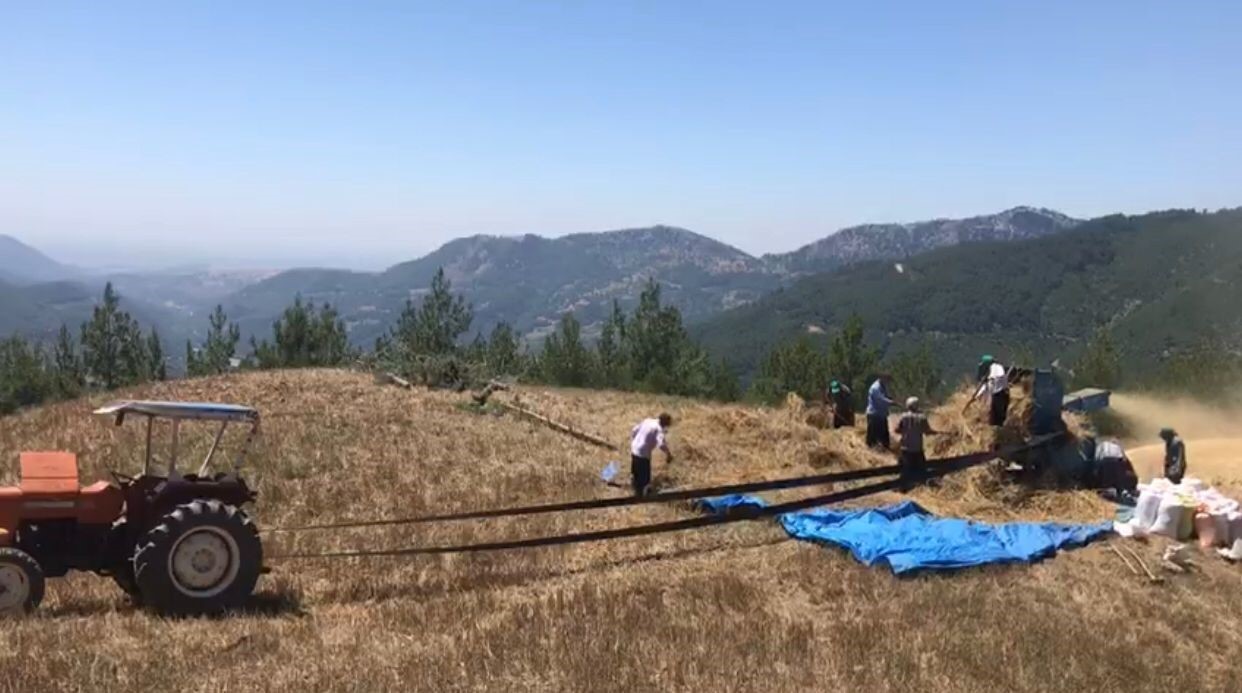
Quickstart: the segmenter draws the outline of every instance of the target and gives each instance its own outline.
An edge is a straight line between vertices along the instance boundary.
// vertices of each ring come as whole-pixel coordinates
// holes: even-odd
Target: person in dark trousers
[[[1185,475],[1187,466],[1185,446],[1183,441],[1172,428],[1165,428],[1160,431],[1160,437],[1164,440],[1165,446],[1164,469],[1164,475],[1171,483],[1180,484]]]
[[[853,427],[855,423],[855,415],[851,388],[837,380],[831,380],[826,396],[826,402],[830,408],[832,416],[832,428],[844,428]]]
[[[890,380],[888,374],[879,374],[868,390],[866,414],[867,420],[866,445],[873,448],[891,449],[891,441],[888,426],[889,409],[895,403],[889,396],[887,386]]]
[[[656,418],[649,418],[642,421],[631,430],[631,471],[632,483],[635,496],[643,496],[647,494],[651,481],[651,460],[653,452],[658,449],[664,452],[667,464],[672,464],[673,457],[666,440],[668,429],[672,426],[673,420],[669,414],[663,413]]]
[[[902,478],[911,483],[918,481],[926,476],[927,468],[923,438],[927,435],[934,435],[938,432],[933,430],[927,417],[920,410],[920,403],[918,397],[911,397],[906,400],[906,410],[894,430],[900,437],[900,450],[899,463]]]
[[[991,355],[983,355],[979,365],[979,386],[973,398],[967,403],[967,407],[976,400],[982,398],[985,394],[989,395],[990,408],[989,413],[989,424],[995,427],[1003,426],[1007,417],[1010,400],[1008,373],[1004,366],[996,362]]]

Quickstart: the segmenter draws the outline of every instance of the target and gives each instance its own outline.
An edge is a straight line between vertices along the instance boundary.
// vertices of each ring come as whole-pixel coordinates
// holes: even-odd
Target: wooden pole
[[[1151,583],[1161,583],[1164,581],[1162,577],[1156,575],[1150,570],[1137,553],[1128,547],[1125,547],[1126,551],[1130,554],[1147,575]]]
[[[496,404],[504,408],[537,421],[553,429],[588,443],[611,451],[618,452],[618,447],[598,437],[575,429],[569,426],[514,404],[496,400]]]
[[[400,377],[395,374],[387,371],[384,375],[390,382],[406,389],[412,389],[412,383],[405,379]]]
[[[1117,549],[1117,547],[1110,543],[1108,546],[1112,551],[1116,555],[1120,558],[1133,575],[1138,576],[1140,575],[1138,568],[1133,565],[1128,558]]]

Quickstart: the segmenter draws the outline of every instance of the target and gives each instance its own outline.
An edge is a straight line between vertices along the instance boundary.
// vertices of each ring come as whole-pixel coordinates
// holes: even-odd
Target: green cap
[[[840,383],[836,380],[832,380],[829,385],[830,392],[835,394],[840,392],[841,388]]]
[[[993,356],[989,354],[986,354],[981,357],[981,363],[985,364],[992,363],[994,360]]]

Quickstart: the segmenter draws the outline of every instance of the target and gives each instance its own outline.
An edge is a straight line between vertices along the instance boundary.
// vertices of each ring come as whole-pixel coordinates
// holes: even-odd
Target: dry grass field
[[[886,691],[1238,691],[1242,684],[1242,570],[1204,555],[1201,570],[1154,586],[1132,576],[1102,542],[1032,566],[1001,567],[905,578],[860,566],[842,552],[788,540],[772,522],[745,522],[712,529],[585,545],[461,556],[272,562],[248,613],[217,619],[165,620],[132,608],[109,580],[81,575],[51,582],[42,608],[33,618],[0,623],[0,691],[157,690],[203,691],[545,690]],[[250,460],[249,476],[261,492],[255,512],[260,527],[616,495],[598,477],[611,455],[521,418],[468,411],[464,395],[379,386],[367,375],[338,370],[249,374],[155,385],[122,394],[127,397],[195,399],[253,404],[264,413],[264,441]],[[679,419],[670,440],[679,457],[670,468],[656,461],[657,481],[666,486],[700,485],[888,463],[861,446],[861,431],[831,432],[810,427],[800,405],[764,410],[641,395],[525,389],[507,396],[620,443],[637,419],[667,409]],[[266,551],[405,546],[546,534],[689,517],[687,507],[644,507],[501,521],[268,536]],[[78,451],[85,479],[102,475],[106,464],[133,471],[141,448],[139,426],[117,429],[88,415],[98,398],[56,405],[0,419],[0,458],[10,481],[22,448]],[[986,470],[976,470],[913,497],[936,512],[988,519],[1105,520],[1112,508],[1085,492],[1020,493],[1005,488]],[[933,416],[933,424],[952,432],[935,442],[936,455],[983,449],[992,436],[948,408]],[[1153,565],[1161,545],[1132,544]]]

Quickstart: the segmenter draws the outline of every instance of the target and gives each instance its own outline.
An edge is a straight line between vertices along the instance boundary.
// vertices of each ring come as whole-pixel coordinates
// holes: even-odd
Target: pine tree
[[[442,268],[437,271],[432,280],[429,292],[417,307],[409,299],[393,330],[392,338],[396,345],[410,355],[446,355],[455,352],[459,337],[468,331],[473,320],[473,308],[463,297],[452,294],[452,286]]]
[[[38,404],[48,397],[52,389],[45,368],[43,356],[37,347],[17,335],[0,341],[0,414],[10,413],[21,407]]]
[[[235,323],[230,323],[222,305],[217,305],[209,318],[209,326],[207,336],[200,354],[187,359],[187,369],[191,376],[221,374],[229,371],[240,339],[240,327]]]
[[[864,324],[861,317],[854,313],[849,319],[830,344],[827,363],[827,371],[830,379],[836,379],[848,385],[858,399],[865,392],[866,378],[873,374],[879,361],[879,355],[876,349],[866,346]]]
[[[467,362],[473,364],[486,364],[488,349],[488,342],[480,332],[476,332],[475,336],[465,351],[464,357]]]
[[[313,305],[304,303],[299,294],[273,325],[273,338],[271,342],[251,340],[253,355],[260,369],[338,366],[346,362],[351,355],[346,327],[333,307],[325,302],[318,311]]]
[[[101,302],[93,310],[91,319],[81,327],[82,362],[87,377],[105,389],[113,389],[122,385],[140,382],[147,377],[150,361],[148,346],[136,321],[126,312],[120,309],[120,297],[109,282],[105,288]]]
[[[201,362],[191,341],[187,339],[185,347],[185,354],[186,372],[188,376],[193,377],[203,374],[203,369]]]
[[[705,395],[711,399],[727,402],[738,400],[741,394],[740,387],[737,375],[725,360],[721,359],[712,367],[710,391]]]
[[[102,302],[93,309],[91,320],[82,326],[81,339],[84,365],[87,375],[107,390],[120,386],[122,380],[120,359],[122,338],[119,322],[119,298],[109,281],[105,287]]]
[[[53,385],[56,397],[67,399],[77,397],[85,385],[81,358],[74,339],[68,327],[62,324],[60,328],[54,348],[51,362]]]
[[[523,358],[517,338],[511,326],[505,322],[500,322],[493,329],[488,340],[486,361],[488,370],[492,376],[507,375],[519,375],[523,369],[521,363]]]
[[[779,346],[771,351],[761,366],[759,374],[751,388],[751,396],[762,401],[773,403],[781,401],[790,393],[794,393],[807,400],[819,399],[827,382],[827,360],[822,352],[816,349],[809,338],[803,336],[787,344]]]
[[[123,378],[122,384],[129,385],[140,383],[153,379],[155,375],[152,371],[152,357],[150,351],[150,342],[144,335],[137,321],[125,315],[128,320],[122,320],[122,329],[121,358]]]
[[[162,343],[155,328],[152,328],[147,339],[146,353],[148,360],[148,364],[146,368],[146,372],[149,378],[160,381],[167,380],[167,366],[163,352]]]
[[[557,330],[546,338],[540,358],[540,371],[543,378],[547,381],[557,385],[575,387],[582,387],[590,384],[592,372],[591,353],[581,342],[581,326],[571,311],[563,314]]]
[[[626,318],[618,302],[614,299],[611,314],[603,325],[597,345],[601,384],[606,387],[617,388],[629,387],[630,382],[626,352]]]

